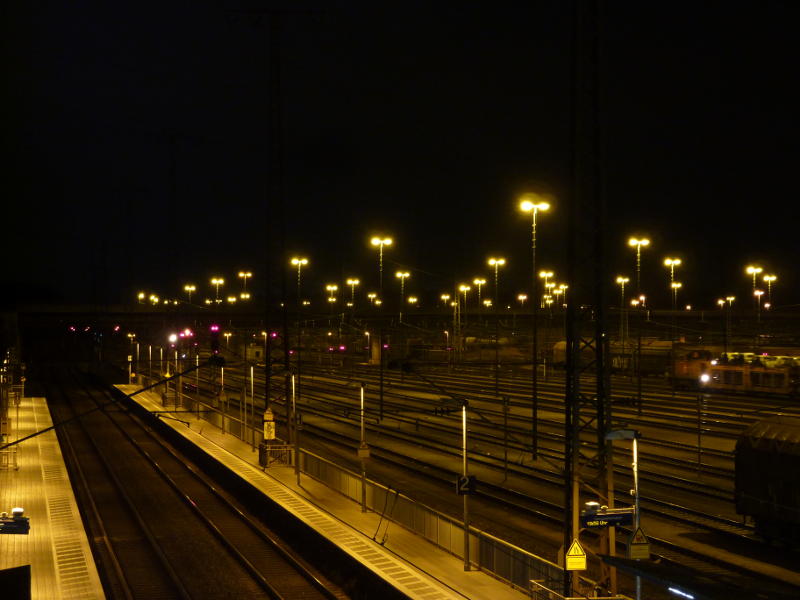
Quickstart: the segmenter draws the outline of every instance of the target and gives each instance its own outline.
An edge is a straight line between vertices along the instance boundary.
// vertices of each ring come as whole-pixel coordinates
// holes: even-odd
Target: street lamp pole
[[[777,280],[777,276],[768,274],[763,276],[763,280],[767,285],[768,289],[767,293],[768,297],[768,301],[771,306],[772,302],[771,291],[771,286],[773,282]]]
[[[538,211],[546,212],[550,207],[549,203],[542,200],[536,194],[529,194],[518,204],[521,211],[531,213],[532,220],[531,235],[531,243],[533,291],[531,304],[532,316],[532,445],[532,457],[536,460],[538,453],[538,340],[538,301],[539,297],[538,288],[536,253],[537,245],[536,225]]]
[[[379,247],[379,290],[380,298],[383,299],[383,250],[384,246],[391,246],[393,242],[392,238],[386,237],[381,238],[381,237],[376,236],[371,239],[371,245]]]
[[[467,293],[471,288],[470,286],[465,284],[460,284],[458,290],[463,293],[464,297],[463,304],[463,309],[461,317],[461,322],[465,322],[466,317]]]
[[[757,307],[757,322],[760,323],[761,321],[761,299],[764,293],[763,290],[758,289],[754,291],[754,296],[756,297]]]
[[[247,283],[247,279],[252,277],[252,273],[248,271],[240,271],[237,276],[243,280],[243,290],[240,297],[243,299],[249,299],[249,295],[248,295],[246,287]]]
[[[643,322],[642,324],[645,302],[645,298],[641,291],[641,250],[642,246],[648,247],[650,240],[646,238],[640,238],[631,237],[628,242],[629,246],[636,246],[636,278],[637,294],[639,301],[637,305],[639,314],[638,325],[638,343],[636,363],[637,379],[637,400],[640,411],[642,398],[641,391],[641,343]]]
[[[354,313],[355,309],[355,300],[354,302],[355,287],[360,284],[360,280],[356,278],[349,278],[345,281],[351,288],[351,308]]]
[[[191,304],[191,297],[192,293],[196,290],[196,286],[192,284],[186,284],[184,287],[184,291],[187,292],[188,298],[188,303]]]
[[[224,284],[224,279],[220,277],[215,277],[211,279],[211,284],[215,286],[215,303],[220,303],[219,294],[219,287]]]
[[[621,294],[620,297],[620,331],[619,335],[622,346],[622,352],[623,360],[624,362],[625,344],[625,328],[624,328],[626,312],[625,301],[625,284],[629,282],[629,278],[621,276],[616,277],[616,283],[620,285]]]
[[[296,372],[297,378],[295,387],[299,388],[301,384],[301,309],[302,305],[301,294],[301,276],[302,268],[308,264],[309,260],[305,257],[293,257],[289,262],[297,268],[297,283],[296,306],[296,320],[297,340],[295,352],[296,362]],[[289,344],[288,340],[284,343]]]
[[[636,277],[637,295],[641,295],[641,250],[642,246],[648,247],[650,240],[646,238],[639,239],[634,237],[631,237],[628,242],[629,246],[636,246]]]
[[[729,339],[732,344],[732,319],[731,315],[732,309],[732,304],[735,300],[735,296],[727,296],[726,299],[727,304],[726,319],[726,346],[725,350],[727,353],[727,343]]]
[[[677,294],[677,293],[674,283],[674,268],[681,265],[681,258],[674,258],[668,257],[664,259],[664,265],[670,269],[670,279],[671,297],[672,301],[671,305],[672,313],[672,338],[675,339],[676,327]]]
[[[482,286],[486,283],[486,280],[482,278],[476,278],[473,280],[473,284],[476,285],[477,289],[477,295],[478,305],[480,308],[481,302],[481,290]]]
[[[459,351],[461,347],[461,339],[460,316],[459,311],[460,299],[456,290],[454,293],[454,299],[451,303],[453,310],[453,318],[454,352],[457,346]],[[455,354],[451,354],[451,361],[459,357]]]
[[[755,301],[756,281],[757,275],[763,271],[762,267],[754,265],[750,265],[746,267],[746,273],[752,276],[752,283],[754,299]]]
[[[397,271],[395,274],[396,278],[400,279],[401,289],[400,309],[399,314],[399,322],[402,323],[403,314],[404,294],[404,285],[405,279],[409,277],[411,273],[407,272]]]
[[[297,267],[297,305],[299,308],[301,301],[301,271],[302,267],[308,264],[308,259],[303,257],[293,257],[291,260],[291,264]]]
[[[673,332],[672,336],[675,340],[675,329],[676,331],[675,318],[676,320],[675,314],[677,303],[677,296],[678,290],[682,287],[682,283],[673,281],[671,284],[672,295],[673,315],[672,319],[673,323],[672,326]]]
[[[498,303],[499,291],[499,272],[498,274],[499,267],[504,266],[506,262],[504,258],[495,258],[493,257],[488,259],[488,264],[494,268],[495,281],[494,298],[494,304],[496,308],[500,305]]]
[[[681,265],[681,258],[671,258],[667,257],[669,258],[665,258],[664,263],[665,266],[669,267],[670,271],[670,288],[674,288],[673,284],[674,282],[674,268]],[[676,305],[673,295],[673,300],[672,307],[673,313],[676,309]]]
[[[494,284],[494,321],[495,329],[494,336],[495,358],[495,396],[499,395],[499,316],[498,312],[499,306],[499,267],[504,266],[506,262],[504,258],[498,258],[492,257],[488,259],[488,264],[494,268],[495,281]]]

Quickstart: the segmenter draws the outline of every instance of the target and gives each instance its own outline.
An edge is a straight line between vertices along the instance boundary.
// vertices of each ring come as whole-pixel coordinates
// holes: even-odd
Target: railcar
[[[741,393],[779,395],[793,397],[797,395],[800,384],[800,368],[792,357],[777,357],[761,356],[745,353],[730,354],[715,358],[708,350],[692,350],[682,357],[674,360],[672,371],[672,383],[676,388]]]
[[[669,374],[673,349],[673,342],[648,338],[642,338],[641,343],[636,339],[623,344],[615,340],[609,343],[610,360],[609,364],[612,373],[632,373],[640,371],[643,376],[665,376]],[[563,368],[566,364],[566,341],[562,340],[555,343],[552,348],[552,358],[554,366]],[[592,349],[587,347],[583,349],[581,360],[585,365],[594,358]]]
[[[800,418],[776,416],[755,423],[748,428],[737,441],[735,453],[735,500],[737,513],[753,519],[757,533],[769,541],[778,540],[792,544],[800,544]]]

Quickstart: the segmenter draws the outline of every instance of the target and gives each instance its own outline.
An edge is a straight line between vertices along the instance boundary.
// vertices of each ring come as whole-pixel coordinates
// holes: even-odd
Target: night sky
[[[252,269],[254,289],[263,288],[269,161],[268,23],[243,8],[285,6],[271,3],[118,1],[106,3],[37,2],[3,6],[0,22],[4,62],[3,143],[3,304],[38,301],[129,302],[139,288],[177,297],[185,282],[196,282],[209,295],[209,277],[222,274],[238,292],[237,270]],[[567,1],[477,3],[323,3],[283,17],[281,92],[284,106],[287,257],[298,251],[311,259],[304,281],[321,296],[325,284],[358,275],[364,292],[377,287],[377,254],[368,242],[373,232],[392,234],[396,245],[386,252],[385,284],[392,287],[397,266],[413,272],[407,288],[428,303],[455,283],[491,275],[485,259],[499,253],[510,261],[500,283],[509,296],[525,289],[530,266],[530,221],[517,210],[516,198],[528,189],[553,193],[553,210],[539,219],[538,264],[566,277],[566,215],[563,205],[569,171],[570,16]],[[669,301],[665,255],[682,257],[680,301],[711,309],[724,294],[749,299],[751,282],[743,267],[755,261],[779,276],[774,292],[777,307],[800,302],[795,291],[797,140],[798,6],[792,2],[614,2],[605,3],[600,25],[602,38],[601,93],[605,185],[609,209],[610,289],[617,273],[633,277],[634,253],[625,245],[630,234],[649,235],[653,245],[643,253],[643,289],[664,307]]]

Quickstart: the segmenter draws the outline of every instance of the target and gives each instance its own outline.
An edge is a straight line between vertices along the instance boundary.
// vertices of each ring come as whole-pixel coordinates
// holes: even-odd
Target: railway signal
[[[220,351],[219,338],[219,332],[220,330],[219,325],[214,324],[210,326],[210,340],[211,353],[214,355],[218,355]]]

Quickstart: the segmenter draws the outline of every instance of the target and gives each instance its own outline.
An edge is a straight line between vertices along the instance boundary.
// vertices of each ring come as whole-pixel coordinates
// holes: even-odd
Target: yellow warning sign
[[[586,554],[576,538],[573,541],[566,554],[565,567],[567,571],[582,570],[586,570]]]
[[[634,533],[631,538],[630,543],[635,544],[645,544],[649,543],[640,526]]]
[[[628,543],[628,558],[633,559],[644,559],[649,560],[650,558],[649,542],[641,528],[638,528],[630,537]]]

